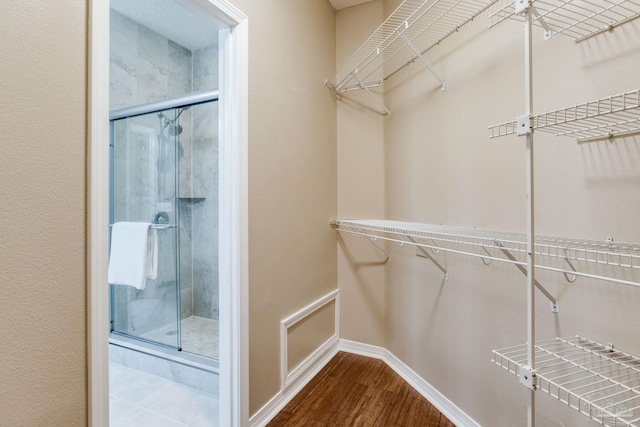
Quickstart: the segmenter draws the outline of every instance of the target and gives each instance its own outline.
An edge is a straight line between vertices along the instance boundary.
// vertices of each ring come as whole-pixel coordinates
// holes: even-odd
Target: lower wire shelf
[[[640,426],[640,358],[584,338],[577,336],[540,342],[535,345],[535,370],[537,378],[537,388],[573,408],[604,426]],[[527,364],[527,344],[493,351],[493,363],[518,376],[520,367]]]

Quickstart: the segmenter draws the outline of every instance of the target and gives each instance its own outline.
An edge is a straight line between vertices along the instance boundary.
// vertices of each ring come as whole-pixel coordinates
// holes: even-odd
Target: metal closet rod
[[[124,108],[114,110],[110,111],[109,120],[114,120],[138,116],[159,111],[175,108],[200,104],[213,101],[218,101],[219,97],[219,89],[210,89],[191,93],[175,97]]]

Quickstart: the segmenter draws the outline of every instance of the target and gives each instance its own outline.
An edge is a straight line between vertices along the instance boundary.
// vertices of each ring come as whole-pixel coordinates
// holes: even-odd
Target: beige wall
[[[279,327],[280,321],[336,288],[336,235],[327,222],[336,215],[336,118],[335,101],[323,83],[335,71],[335,12],[326,0],[297,1],[281,0],[256,1],[234,0],[234,4],[249,17],[249,198],[250,414],[254,413],[278,392],[280,383]],[[333,329],[333,322],[325,327]]]
[[[342,95],[338,104],[338,218],[385,218],[384,126],[386,118],[364,91],[351,91]],[[340,274],[341,304],[341,338],[362,341],[375,345],[384,345],[386,310],[384,286],[384,255],[368,242],[362,239],[354,239],[345,234],[339,234],[338,262]],[[337,65],[344,63],[353,52],[384,19],[383,5],[381,1],[374,1],[361,6],[344,9],[337,13],[336,24],[337,43],[336,48]],[[377,87],[371,90],[382,100],[382,93]]]
[[[437,81],[417,62],[385,82],[385,100],[392,116],[384,122],[384,164],[370,181],[383,179],[384,209],[370,209],[379,203],[379,195],[367,187],[358,194],[368,200],[338,211],[352,217],[368,217],[383,212],[388,219],[524,232],[526,218],[524,141],[513,136],[489,140],[487,126],[512,119],[524,112],[523,53],[522,24],[508,21],[490,30],[485,15],[425,55],[447,80],[447,92],[441,93]],[[341,261],[338,280],[343,296],[354,288],[354,275],[359,277],[360,300],[351,304],[354,310],[343,326],[348,338],[386,347],[479,423],[488,426],[526,425],[526,391],[515,378],[490,363],[491,350],[525,342],[525,277],[512,266],[495,262],[485,267],[480,260],[447,253],[437,256],[449,269],[449,280],[445,282],[440,271],[411,248],[388,245],[392,258],[381,273],[379,267]],[[620,241],[640,241],[637,214],[640,210],[639,136],[583,144],[537,132],[536,137],[537,232],[542,234],[603,240],[609,235]],[[640,22],[636,21],[578,44],[561,35],[545,43],[539,30],[535,31],[535,111],[541,112],[637,88],[640,63]],[[638,332],[640,289],[581,278],[569,285],[561,274],[539,273],[538,280],[560,299],[561,313],[551,314],[548,301],[538,292],[538,339],[580,334],[603,343],[613,342],[618,348],[640,356]],[[338,135],[354,135],[354,141],[339,138],[339,166],[347,162],[350,151],[366,151],[356,135],[366,135],[362,118],[350,117],[345,105],[338,105]],[[539,392],[538,397],[539,425],[550,426],[583,426],[585,418]],[[338,46],[351,43],[370,20],[372,4],[337,12]],[[339,176],[339,201],[345,201],[361,174],[372,174],[370,163],[362,161],[359,167]],[[363,262],[381,259],[375,252],[365,255],[366,242],[350,238],[342,252],[355,252]],[[588,271],[611,274],[640,281],[638,274],[583,266]],[[371,332],[382,323],[386,331],[384,338]],[[370,314],[383,306],[384,321]],[[370,152],[379,153],[379,140],[373,140]],[[370,322],[356,326],[348,323],[357,318]],[[373,273],[386,275],[383,286]],[[384,2],[387,14],[396,2]]]
[[[0,3],[0,115],[2,119],[0,167],[0,275],[1,279],[0,294],[0,424],[10,426],[81,426],[86,424],[86,385],[85,200],[86,6],[84,2],[60,2],[7,0]]]

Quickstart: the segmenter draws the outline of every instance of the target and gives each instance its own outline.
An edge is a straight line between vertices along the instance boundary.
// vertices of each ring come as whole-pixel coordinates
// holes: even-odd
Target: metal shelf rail
[[[603,345],[579,336],[539,342],[535,345],[536,379],[535,388],[546,393],[601,424],[608,426],[640,426],[640,358],[614,349],[611,345]],[[521,368],[527,364],[527,344],[493,351],[493,363],[518,376]]]
[[[596,139],[611,138],[640,132],[640,88],[619,94],[532,116],[531,121],[534,130],[552,133],[557,136],[567,136],[575,138],[579,142],[583,142]],[[522,123],[515,120],[489,127],[490,133],[490,138],[494,138],[508,135],[517,134]]]
[[[422,55],[457,31],[498,0],[405,0],[395,10],[350,57],[331,80],[325,82],[328,87],[337,92],[344,92],[357,89],[365,89],[388,116],[390,112],[375,97],[368,88],[381,86],[382,82],[406,66],[418,60],[428,69],[441,84],[442,91],[446,88],[445,81],[429,64]]]
[[[533,23],[545,28],[545,40],[556,34],[563,34],[572,38],[576,43],[601,33],[609,31],[640,16],[640,3],[636,0],[535,0],[531,3],[535,10]],[[516,3],[512,0],[502,0],[502,3],[496,12],[492,13],[489,18],[490,22],[490,28],[507,19],[523,19],[516,12]]]
[[[346,219],[330,221],[332,225],[336,225],[339,232],[362,236],[374,241],[378,239],[430,249],[433,254],[443,251],[481,258],[487,264],[493,260],[526,267],[527,263],[516,258],[513,254],[526,256],[527,242],[526,234],[474,229],[467,229],[402,221],[367,219]],[[537,263],[535,268],[563,273],[568,281],[574,281],[576,276],[586,277],[640,287],[640,282],[579,271],[573,261],[635,269],[640,269],[640,244],[598,241],[579,239],[570,239],[536,235],[534,247],[535,255],[543,259],[563,259],[567,267],[560,267],[556,265]],[[500,253],[508,256],[503,258]]]

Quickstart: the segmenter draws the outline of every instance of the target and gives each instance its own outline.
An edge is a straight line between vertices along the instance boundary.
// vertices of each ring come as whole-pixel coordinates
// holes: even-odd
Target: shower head
[[[164,119],[164,125],[162,129],[161,133],[164,133],[165,129],[168,129],[166,133],[170,136],[176,136],[180,135],[183,131],[183,127],[177,122],[179,118],[182,113],[191,107],[187,106],[180,109],[173,120],[165,116],[165,114],[161,112],[157,113],[157,115],[160,120]]]
[[[183,128],[180,124],[170,123],[165,125],[165,128],[168,129],[168,135],[173,136],[177,136],[181,134],[183,130]]]

